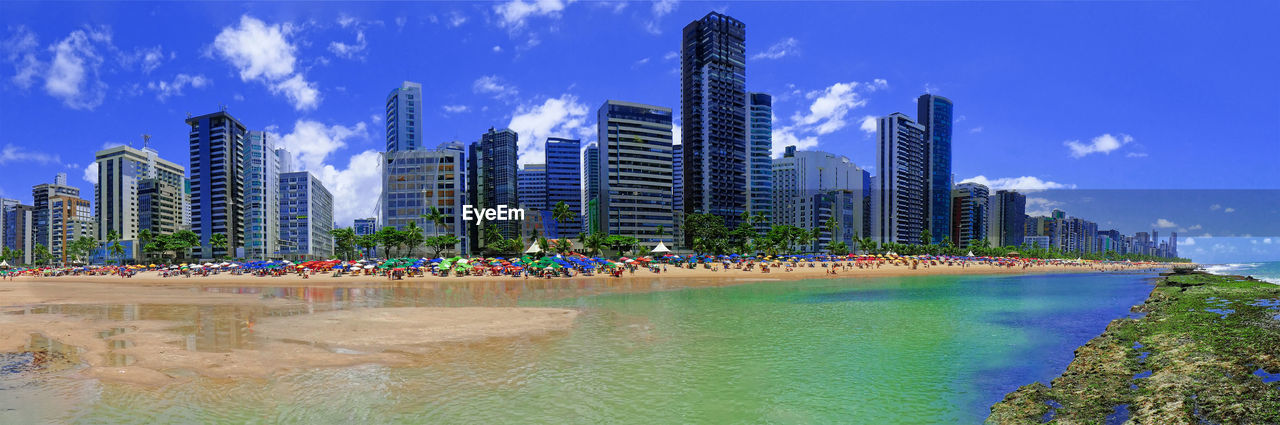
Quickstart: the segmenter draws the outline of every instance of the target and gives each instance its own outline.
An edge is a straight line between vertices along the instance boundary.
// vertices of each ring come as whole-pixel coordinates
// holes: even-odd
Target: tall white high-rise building
[[[873,189],[872,238],[879,243],[921,244],[923,231],[929,228],[927,216],[928,208],[929,145],[926,139],[925,128],[900,112],[877,119],[877,166],[878,178]]]
[[[824,231],[811,248],[822,249],[829,241],[841,241],[852,248],[856,247],[854,239],[862,236],[863,222],[863,171],[847,157],[820,151],[798,151],[795,146],[787,146],[782,157],[772,161],[772,183],[773,205],[772,224],[793,226],[805,229],[821,229],[829,218],[834,218],[839,228],[834,236]]]
[[[392,90],[388,95],[385,106],[386,140],[386,152],[409,151],[424,150],[424,138],[422,130],[423,105],[421,84],[412,82],[404,81],[401,87]]]
[[[186,168],[161,158],[156,150],[148,146],[141,149],[123,145],[98,151],[94,156],[97,167],[98,180],[94,187],[95,198],[94,207],[97,224],[96,231],[98,240],[105,241],[110,231],[115,231],[120,241],[136,241],[140,231],[146,229],[157,234],[169,234],[181,229],[185,220],[182,205],[187,202],[183,189]],[[123,258],[137,258],[137,252],[129,252]],[[141,248],[134,244],[123,244],[134,249]]]
[[[246,259],[265,259],[278,258],[280,233],[279,211],[280,201],[279,178],[280,174],[292,171],[290,154],[286,149],[276,147],[270,133],[262,131],[249,131],[246,139],[245,150],[245,176],[244,189],[245,203],[244,242]]]
[[[598,111],[598,123],[600,201],[599,207],[600,230],[610,235],[632,236],[639,240],[643,251],[654,248],[660,240],[669,246],[673,241],[672,111],[668,108],[609,99]]]

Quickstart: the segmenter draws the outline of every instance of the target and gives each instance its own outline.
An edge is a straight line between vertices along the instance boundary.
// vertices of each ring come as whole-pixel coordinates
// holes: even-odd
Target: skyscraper
[[[486,133],[482,134],[480,141],[472,143],[468,150],[467,185],[469,189],[470,204],[475,208],[496,208],[503,205],[514,209],[518,204],[518,184],[517,180],[518,164],[518,134],[510,129],[497,130],[491,127]],[[501,237],[507,239],[520,238],[520,227],[518,219],[487,223],[483,226],[471,226],[473,250],[483,248],[484,228],[491,224],[495,225]]]
[[[588,216],[591,210],[589,207],[590,202],[598,198],[599,194],[599,186],[598,145],[595,141],[587,145],[582,154],[582,170],[583,194],[581,203],[582,207],[583,216]],[[587,229],[595,229],[588,226]]]
[[[772,172],[772,115],[771,96],[764,93],[748,93],[748,108],[749,112],[748,123],[749,146],[748,165],[750,194],[748,198],[748,209],[752,215],[760,214],[767,218],[756,224],[756,231],[761,234],[768,232],[773,209]]]
[[[1025,226],[1025,210],[1026,196],[1015,191],[999,190],[994,196],[990,196],[989,200],[990,204],[989,208],[988,237],[991,246],[1000,247],[1010,246],[1015,247],[1022,245]]]
[[[797,151],[796,146],[788,146],[781,158],[772,161],[772,184],[773,208],[772,224],[796,226],[805,229],[823,229],[812,248],[820,249],[832,241],[840,241],[851,247],[856,247],[853,237],[860,234],[863,228],[863,171],[847,157],[820,151]],[[834,236],[824,228],[828,218],[835,218],[840,230]]]
[[[572,217],[563,223],[552,220],[548,233],[549,238],[576,237],[583,231],[582,222],[581,182],[580,173],[582,169],[581,146],[580,140],[554,137],[547,139],[545,148],[546,178],[545,182],[546,194],[545,207],[553,212],[557,203],[564,202],[572,213]]]
[[[405,81],[401,87],[394,89],[388,94],[385,106],[386,140],[386,152],[411,151],[424,149],[422,127],[422,92],[420,83]]]
[[[122,145],[98,151],[95,155],[95,161],[98,167],[98,180],[95,186],[96,236],[99,241],[106,241],[109,232],[114,231],[121,241],[136,241],[140,230],[147,229],[160,234],[171,233],[181,228],[183,221],[180,205],[186,198],[180,189],[185,178],[185,170],[182,166],[160,158],[157,151],[146,145],[142,150]],[[172,198],[162,200],[153,195],[162,192]],[[122,258],[136,258],[139,253],[129,252]],[[129,247],[138,246],[131,243]]]
[[[269,133],[262,131],[248,131],[245,145],[245,225],[244,235],[245,257],[252,259],[269,259],[280,250],[278,243],[280,238],[279,183],[281,173],[291,172],[289,153],[282,148],[277,148]]]
[[[952,191],[951,235],[949,237],[952,244],[958,247],[970,247],[970,241],[985,241],[987,237],[987,232],[989,200],[989,189],[984,185],[976,183],[960,183]]]
[[[675,247],[683,247],[685,239],[683,228],[684,228],[684,216],[685,212],[683,174],[684,176],[683,163],[683,149],[681,145],[674,145],[672,158],[673,184],[673,228],[674,243]]]
[[[602,231],[610,235],[632,236],[640,240],[642,253],[654,247],[661,241],[671,245],[673,224],[672,175],[672,113],[669,108],[629,102],[609,100],[598,109],[598,130],[601,195],[599,207]]]
[[[330,232],[333,227],[333,197],[316,176],[306,171],[280,173],[278,185],[279,195],[280,254],[285,258],[301,261],[323,259],[327,259],[333,255],[334,245],[333,236]]]
[[[928,229],[928,165],[929,151],[924,127],[912,121],[905,114],[896,113],[878,119],[877,165],[878,177],[873,190],[872,238],[879,243],[888,243],[921,244],[923,232]]]
[[[525,164],[517,173],[517,183],[519,204],[520,208],[542,211],[547,209],[547,164]]]
[[[683,33],[681,60],[681,121],[684,126],[681,145],[684,152],[685,213],[708,213],[723,217],[728,227],[734,228],[748,205],[748,175],[747,96],[745,78],[745,23],[725,15],[713,12],[685,26]]]
[[[198,258],[242,257],[243,236],[244,204],[244,171],[246,127],[224,110],[213,113],[187,118],[185,122],[189,125],[190,160],[191,208],[192,231],[199,235],[200,244],[193,254]],[[225,234],[227,242],[227,247],[215,247],[209,242],[213,234]]]
[[[360,218],[354,219],[353,226],[353,232],[357,237],[371,235],[377,232],[377,218]],[[371,247],[367,248],[358,246],[357,249],[361,250],[364,257],[369,258],[375,256],[375,248]],[[463,235],[460,234],[455,236],[461,237]]]
[[[34,225],[35,207],[28,205],[24,205],[13,199],[2,199],[0,203],[0,245],[11,250],[17,250],[21,251],[19,262],[23,264],[31,264],[34,244],[35,244]]]
[[[82,237],[95,237],[95,225],[89,201],[70,195],[58,195],[50,197],[48,201],[50,216],[49,224],[50,242],[47,249],[56,263],[63,265],[72,264],[76,259],[72,258],[67,248],[74,241]]]
[[[918,116],[919,124],[924,127],[929,147],[928,187],[929,199],[927,215],[933,243],[939,243],[950,238],[951,208],[952,193],[951,188],[951,149],[953,104],[948,98],[930,94],[923,94],[917,100]]]
[[[467,244],[466,226],[461,217],[463,205],[467,203],[467,165],[465,161],[464,146],[461,142],[446,142],[431,150],[384,152],[382,168],[382,195],[379,211],[381,225],[403,230],[410,222],[417,223],[426,236],[453,235],[461,241],[455,247],[455,252],[465,252]],[[437,226],[435,222],[421,218],[426,214],[430,214],[433,207],[445,216],[443,224]]]
[[[67,185],[67,174],[59,172],[55,176],[54,182],[35,185],[32,190],[33,205],[33,232],[34,240],[33,247],[37,244],[42,245],[48,248],[52,246],[54,236],[51,229],[52,223],[52,211],[50,205],[50,199],[57,196],[67,196],[79,198],[80,194],[80,189],[76,187]]]

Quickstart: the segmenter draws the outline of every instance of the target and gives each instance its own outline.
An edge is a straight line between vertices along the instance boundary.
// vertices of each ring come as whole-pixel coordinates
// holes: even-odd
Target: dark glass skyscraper
[[[246,127],[224,110],[213,113],[189,118],[185,121],[190,127],[189,139],[190,149],[190,182],[191,230],[200,236],[200,246],[195,254],[199,258],[205,259],[243,256],[234,251],[243,246],[245,151]],[[212,246],[210,239],[213,234],[226,234],[227,245],[224,249]]]
[[[547,139],[545,149],[546,173],[546,197],[545,204],[547,209],[553,211],[559,202],[564,202],[573,214],[572,218],[563,223],[552,221],[553,226],[547,230],[548,237],[556,238],[567,237],[575,237],[582,232],[581,207],[581,182],[580,178],[581,162],[581,140],[551,137]]]
[[[684,200],[686,213],[709,213],[723,217],[730,228],[736,226],[748,204],[748,175],[747,96],[745,80],[745,24],[731,17],[713,12],[685,26],[683,33],[681,60],[681,108],[685,195]]]
[[[766,217],[771,217],[773,209],[772,172],[772,97],[764,93],[750,93],[748,97],[749,113],[748,125],[749,143],[748,167],[750,194],[748,200],[748,209],[752,215],[761,214]],[[766,219],[756,225],[756,230],[761,234],[767,233],[771,226],[770,220]]]
[[[470,203],[475,208],[496,208],[500,205],[505,205],[509,208],[516,208],[518,204],[518,165],[517,161],[518,141],[517,133],[509,129],[496,130],[492,128],[483,134],[480,141],[472,143],[468,152],[468,180]],[[519,221],[515,220],[493,221],[503,238],[511,239],[520,237]],[[475,248],[482,248],[483,234],[478,234],[472,240]]]
[[[950,228],[951,222],[951,149],[953,105],[949,99],[931,94],[923,94],[917,100],[918,115],[917,120],[925,129],[929,145],[929,201],[928,212],[929,226],[933,244],[949,240],[952,233]]]

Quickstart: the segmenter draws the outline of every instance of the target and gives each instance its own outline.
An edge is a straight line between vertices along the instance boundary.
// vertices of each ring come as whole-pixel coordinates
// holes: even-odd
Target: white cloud
[[[1197,224],[1189,227],[1188,230],[1201,230],[1203,227],[1201,225]]]
[[[132,53],[119,53],[119,62],[126,68],[131,68],[134,64],[138,65],[139,70],[148,74],[158,68],[165,60],[166,56],[161,46],[156,46],[149,48],[135,48]],[[174,55],[172,53],[169,56],[171,59]]]
[[[931,83],[925,83],[923,87],[923,91],[928,94],[936,94],[939,90],[938,86]],[[916,99],[912,99],[911,102],[914,103],[916,102]]]
[[[645,30],[656,35],[662,33],[661,21],[663,17],[669,14],[678,7],[679,0],[656,0],[652,2],[651,11],[651,19],[645,22]]]
[[[1175,223],[1169,220],[1163,218],[1159,218],[1156,223],[1152,224],[1153,227],[1160,228],[1174,228],[1178,226]]]
[[[330,43],[329,50],[337,56],[348,59],[364,58],[361,54],[366,48],[367,44],[364,31],[362,29],[356,31],[356,39],[354,44],[348,44],[336,41]]]
[[[788,37],[777,42],[764,51],[751,56],[752,60],[765,59],[779,59],[789,55],[794,56],[799,53],[798,46],[798,40],[792,37]]]
[[[6,144],[0,151],[0,165],[12,162],[22,162],[38,164],[56,164],[61,162],[59,155],[40,152],[31,151],[21,147],[10,144]]]
[[[1012,190],[1024,193],[1031,193],[1045,190],[1056,189],[1074,189],[1076,185],[1043,180],[1037,177],[1029,176],[999,178],[991,179],[979,174],[978,176],[962,180],[958,183],[978,183],[988,187],[991,191],[1002,190]]]
[[[15,73],[11,80],[18,86],[24,89],[30,88],[34,83],[35,78],[41,73],[43,65],[36,57],[36,50],[39,44],[36,34],[24,26],[20,25],[13,29],[13,35],[4,41],[0,47],[6,54],[6,59],[14,65]]]
[[[283,93],[290,102],[293,103],[296,110],[306,110],[315,109],[320,103],[321,97],[315,83],[307,82],[301,74],[295,74],[294,76],[286,80],[275,83],[270,86],[271,93],[279,95]]]
[[[1122,133],[1117,136],[1114,136],[1108,133],[1094,138],[1088,143],[1083,143],[1078,140],[1073,140],[1065,141],[1064,145],[1070,148],[1072,158],[1080,158],[1093,153],[1100,153],[1107,154],[1134,140],[1131,136]]]
[[[87,27],[86,29],[73,31],[69,36],[49,48],[55,54],[45,70],[45,79],[44,90],[51,96],[62,99],[66,106],[73,109],[93,110],[103,102],[108,85],[100,79],[99,70],[104,61],[103,55],[98,52],[99,45],[104,45],[110,51],[111,34],[105,27],[95,28]]]
[[[347,145],[347,140],[354,138],[367,138],[366,124],[361,122],[351,127],[340,125],[327,126],[317,121],[305,120],[297,120],[292,132],[278,137],[277,146],[287,149],[292,155],[294,164],[303,170],[317,172],[323,167],[326,159],[330,154]]]
[[[501,46],[497,45],[495,45],[492,47],[492,51],[495,53],[500,53],[502,50]]]
[[[637,68],[646,64],[650,61],[650,57],[646,57],[641,59],[634,62],[632,66],[633,69]]]
[[[383,122],[383,116],[375,113],[376,114],[371,114],[370,119],[371,122],[376,124],[379,123]]]
[[[455,10],[449,13],[449,20],[448,25],[451,27],[459,27],[467,22],[468,18],[463,14]]]
[[[535,0],[531,1],[519,0],[512,0],[493,6],[499,18],[499,25],[514,31],[523,28],[526,23],[526,19],[530,17],[545,16],[557,17],[567,4],[561,0]]]
[[[1214,204],[1209,207],[1209,208],[1212,212],[1213,211],[1219,210],[1223,207],[1219,204]]]
[[[529,163],[539,163],[543,161],[545,140],[549,137],[571,137],[578,138],[588,143],[595,133],[595,127],[588,120],[590,116],[588,106],[578,102],[577,97],[569,94],[564,94],[557,98],[549,98],[541,104],[524,105],[516,110],[507,127],[517,132],[519,137],[518,148],[519,161],[521,165]]]
[[[674,51],[670,51],[665,54],[664,54],[663,58],[666,62],[667,61],[675,59],[679,57],[678,53]]]
[[[876,117],[869,115],[862,117],[860,128],[861,130],[867,133],[873,134],[877,133],[878,129],[878,120]]]
[[[854,82],[836,83],[822,90],[809,91],[804,96],[812,101],[806,111],[797,112],[791,116],[791,125],[781,125],[776,116],[774,120],[773,141],[773,155],[779,157],[788,145],[796,145],[798,150],[816,147],[818,143],[818,136],[830,134],[847,126],[846,117],[852,110],[865,106],[866,102],[856,90],[867,85]],[[865,116],[860,123],[860,128],[866,131],[868,123]],[[874,121],[869,125],[874,125]]]
[[[85,181],[95,185],[98,183],[98,175],[99,167],[97,161],[86,166],[83,171],[82,179]]]
[[[1271,244],[1272,242],[1272,238],[1265,238],[1261,241],[1265,244]]]
[[[1150,156],[1147,153],[1143,152],[1130,152],[1126,154],[1126,157],[1133,158],[1142,158]]]
[[[349,158],[346,169],[339,169],[333,165],[324,164],[319,170],[312,170],[333,196],[334,220],[341,226],[347,226],[357,218],[376,216],[376,203],[371,197],[381,193],[381,154],[374,150],[367,150]]]
[[[507,83],[502,79],[494,75],[483,76],[475,80],[472,87],[474,93],[492,95],[495,99],[510,98],[518,95],[518,89],[513,85]]]
[[[1225,214],[1226,213],[1231,213],[1236,211],[1234,208],[1228,207],[1223,210]]]
[[[186,74],[177,74],[172,82],[162,81],[153,81],[148,83],[147,88],[156,92],[156,98],[161,101],[172,96],[181,96],[184,88],[188,86],[195,88],[202,88],[212,83],[202,75],[193,76]]]
[[[1190,237],[1189,237],[1184,240],[1180,241],[1179,242],[1180,247],[1190,246],[1194,246],[1196,243],[1194,238]]]
[[[1061,202],[1049,200],[1050,199],[1035,197],[1026,197],[1025,214],[1032,216],[1049,216],[1053,209],[1057,208],[1063,205]]]
[[[984,130],[984,126],[973,127],[969,132],[972,134],[975,134],[980,133]]]
[[[308,110],[316,108],[322,99],[315,83],[307,82],[301,72],[295,73],[296,47],[286,39],[294,32],[294,27],[289,23],[269,25],[248,15],[242,15],[238,27],[224,27],[214,40],[213,49],[217,54],[237,68],[242,81],[259,81],[266,85],[273,94],[284,95],[293,105],[296,110]]]
[[[467,112],[469,109],[469,107],[465,105],[443,105],[442,107],[446,113],[458,113]]]

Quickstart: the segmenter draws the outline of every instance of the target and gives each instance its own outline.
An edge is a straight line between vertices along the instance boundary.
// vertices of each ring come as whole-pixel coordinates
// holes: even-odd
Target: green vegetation
[[[1064,374],[1053,380],[1050,387],[1037,382],[1018,389],[992,408],[991,423],[1041,423],[1048,413],[1054,419],[1049,423],[1099,423],[1124,405],[1136,423],[1280,423],[1280,394],[1275,383],[1266,383],[1254,372],[1280,373],[1280,286],[1238,277],[1201,274],[1179,274],[1161,280],[1145,304],[1134,309],[1148,314],[1144,318],[1114,320],[1104,333],[1076,351],[1076,357]],[[1051,409],[1050,402],[1060,406]]]

